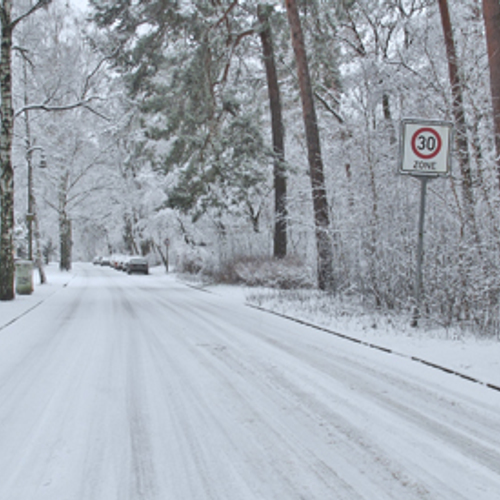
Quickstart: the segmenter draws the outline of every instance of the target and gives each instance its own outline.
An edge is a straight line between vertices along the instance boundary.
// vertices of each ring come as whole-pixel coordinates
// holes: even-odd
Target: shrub
[[[284,259],[276,259],[269,257],[236,257],[220,266],[217,276],[213,277],[218,281],[229,283],[240,283],[254,287],[258,286],[283,289],[314,288],[314,282],[313,273],[296,257],[288,257]]]

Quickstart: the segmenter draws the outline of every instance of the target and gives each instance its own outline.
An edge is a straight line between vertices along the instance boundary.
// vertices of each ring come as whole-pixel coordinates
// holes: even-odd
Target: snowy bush
[[[251,287],[259,286],[283,289],[289,289],[312,288],[315,284],[312,271],[302,262],[297,257],[290,257],[283,259],[275,259],[268,257],[240,257],[225,263],[221,268],[219,275],[221,281],[232,283],[241,283]]]
[[[183,251],[178,254],[176,261],[176,268],[178,272],[184,273],[195,274],[199,274],[203,270],[206,251],[201,247],[186,247]]]

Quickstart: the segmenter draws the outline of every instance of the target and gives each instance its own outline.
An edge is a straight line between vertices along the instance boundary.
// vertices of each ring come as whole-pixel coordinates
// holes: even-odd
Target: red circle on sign
[[[431,159],[438,155],[441,149],[442,145],[442,141],[440,136],[434,128],[425,127],[417,130],[413,135],[411,141],[411,145],[412,149],[416,156],[422,159],[427,160]],[[426,138],[420,135],[424,133],[428,133],[432,134],[431,137]],[[420,136],[421,137],[419,146],[416,144],[417,140]],[[430,151],[430,153],[426,154],[423,152]]]

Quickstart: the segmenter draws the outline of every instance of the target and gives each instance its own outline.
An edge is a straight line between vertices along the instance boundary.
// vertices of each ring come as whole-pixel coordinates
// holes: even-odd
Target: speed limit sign
[[[401,130],[400,173],[418,176],[445,176],[450,174],[451,155],[450,153],[451,147],[451,138],[452,124],[448,122],[419,120],[403,120]]]

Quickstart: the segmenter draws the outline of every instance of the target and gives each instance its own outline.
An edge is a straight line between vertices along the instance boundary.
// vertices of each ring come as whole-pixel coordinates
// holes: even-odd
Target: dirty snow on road
[[[67,286],[43,297],[43,301],[18,319],[0,328],[0,500],[90,499],[96,500],[157,499],[308,499],[365,500],[406,499],[493,500],[500,497],[500,393],[397,356],[374,350],[247,307],[227,298],[193,289],[164,276],[129,276],[104,268],[82,265]]]

